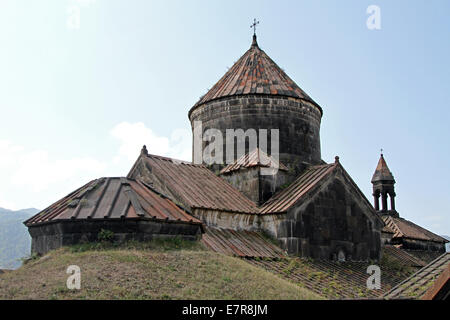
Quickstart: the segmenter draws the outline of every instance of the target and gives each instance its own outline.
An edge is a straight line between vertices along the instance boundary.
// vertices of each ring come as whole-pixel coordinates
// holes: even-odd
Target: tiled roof
[[[394,178],[391,172],[388,167],[383,155],[382,153],[379,160],[379,161],[371,181],[373,182],[380,181],[391,181],[395,182]]]
[[[336,168],[337,164],[333,164],[319,165],[310,167],[285,189],[282,190],[261,206],[261,213],[270,213],[285,212],[301,198],[305,194],[316,186],[319,182]]]
[[[256,232],[246,231],[244,230],[240,231],[211,227],[206,227],[206,232],[202,237],[202,242],[212,250],[223,254],[228,255],[246,258],[278,258],[286,256],[282,249],[271,243]]]
[[[408,252],[404,250],[391,245],[385,245],[383,251],[384,254],[389,254],[392,258],[396,260],[400,263],[404,265],[406,265],[414,267],[424,267],[427,263],[424,261],[408,253]]]
[[[237,95],[256,94],[278,95],[303,99],[315,104],[321,110],[319,106],[292,80],[286,74],[264,51],[260,49],[255,38],[250,48],[228,71],[194,106],[191,111],[197,106],[205,103],[209,101],[224,97]]]
[[[248,262],[262,268],[274,273],[287,280],[295,283],[329,299],[350,299],[354,298],[359,299],[380,299],[384,293],[385,293],[419,269],[408,264],[392,264],[388,262],[395,258],[391,256],[393,251],[385,251],[383,247],[383,255],[390,258],[377,263],[381,270],[381,288],[373,290],[367,289],[367,280],[369,276],[367,272],[368,266],[373,264],[373,262],[360,262],[350,261],[342,262],[292,257],[274,260],[264,259],[247,259]]]
[[[421,296],[422,300],[449,300],[450,296],[450,263],[447,266],[435,280],[428,290]]]
[[[28,226],[64,220],[101,219],[151,219],[170,222],[175,222],[195,224],[202,224],[199,220],[193,217],[176,205],[169,199],[156,192],[141,182],[125,178],[101,178],[92,181],[68,195],[32,217],[24,222]]]
[[[442,253],[442,252],[437,251],[419,250],[401,249],[404,250],[409,254],[427,263],[427,264],[439,257]]]
[[[205,166],[149,154],[144,149],[140,156],[129,173],[127,177],[140,179],[138,175],[142,174],[145,181],[151,183],[153,187],[162,193],[166,193],[175,200],[182,203],[190,209],[207,209],[221,211],[251,214],[277,214],[286,213],[289,208],[297,203],[299,199],[317,187],[323,179],[339,167],[354,186],[362,197],[365,197],[341,166],[337,156],[335,163],[312,166],[307,169],[287,187],[276,194],[260,207],[241,193],[225,180],[212,172]],[[142,165],[145,165],[147,169],[140,172]],[[367,205],[371,206],[368,200]]]
[[[440,276],[444,272],[448,272],[447,270],[450,266],[450,253],[445,253],[399,284],[387,293],[386,293],[385,297],[389,299],[420,299]]]
[[[244,168],[258,167],[277,168],[285,171],[289,169],[281,163],[277,161],[271,156],[268,155],[263,151],[257,148],[252,151],[244,155],[238,159],[233,163],[228,165],[221,170],[220,173],[224,174],[239,170],[239,169]]]
[[[385,233],[395,234],[395,231],[393,229],[386,225],[384,225],[381,231]]]
[[[417,225],[412,222],[402,218],[398,218],[390,216],[383,216],[382,218],[387,226],[394,231],[394,238],[407,238],[411,239],[422,240],[447,243],[449,241]]]
[[[250,200],[241,193],[230,184],[223,179],[217,176],[206,167],[202,165],[198,165],[183,161],[178,161],[170,158],[147,154],[141,154],[141,157],[154,175],[165,184],[165,186],[185,204],[191,208],[200,208],[234,212],[255,213],[259,211],[255,203]],[[133,173],[133,169],[131,169],[129,176]]]

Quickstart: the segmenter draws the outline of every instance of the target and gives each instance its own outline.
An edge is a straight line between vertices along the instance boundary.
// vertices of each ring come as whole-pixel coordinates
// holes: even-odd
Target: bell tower
[[[397,217],[399,216],[395,208],[395,196],[396,196],[394,188],[395,180],[385,161],[383,153],[381,153],[379,161],[371,181],[373,185],[374,206],[376,211],[382,215],[389,215]],[[390,200],[390,208],[388,208],[388,196]],[[380,206],[380,197],[381,199],[381,209]]]

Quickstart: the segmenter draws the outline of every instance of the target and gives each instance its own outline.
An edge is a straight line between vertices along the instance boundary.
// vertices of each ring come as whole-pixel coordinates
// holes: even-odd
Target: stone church
[[[245,153],[227,161],[217,164],[187,162],[151,154],[144,145],[128,176],[96,179],[78,189],[25,222],[32,237],[32,251],[42,253],[66,245],[88,241],[96,241],[104,230],[109,230],[117,241],[131,239],[144,241],[159,237],[179,237],[196,240],[204,238],[210,248],[239,251],[242,256],[256,250],[266,252],[281,249],[289,254],[327,260],[352,260],[363,261],[380,259],[382,245],[390,245],[426,255],[443,253],[446,240],[400,217],[395,208],[394,179],[382,154],[372,179],[374,200],[374,207],[368,200],[336,157],[334,162],[326,163],[321,157],[320,124],[324,110],[310,97],[260,48],[255,34],[250,48],[229,70],[187,113],[194,132],[196,122],[202,122],[202,133],[214,128],[226,136],[227,129],[257,130],[278,129],[279,152],[271,154],[269,145],[261,145],[259,141],[255,148],[251,148],[244,135]],[[274,247],[265,237],[273,238],[280,247]],[[277,168],[270,174],[262,174],[263,170]],[[202,151],[212,142],[203,140]]]

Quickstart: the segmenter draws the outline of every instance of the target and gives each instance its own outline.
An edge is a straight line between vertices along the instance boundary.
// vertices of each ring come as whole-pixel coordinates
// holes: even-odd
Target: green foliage
[[[37,253],[34,253],[30,254],[26,256],[19,259],[23,264],[26,264],[32,261],[34,261],[40,258],[40,255],[36,254]]]
[[[263,229],[260,233],[260,234],[263,238],[276,246],[279,246],[280,244],[278,240],[264,230]]]
[[[400,262],[400,261],[387,254],[384,254],[380,262],[382,269],[384,265],[385,266],[396,273],[399,276],[403,275],[401,274],[406,274],[414,272],[413,271],[413,269],[409,266]]]
[[[70,246],[69,248],[70,252],[102,251],[119,249],[128,250],[152,250],[161,251],[184,250],[203,250],[203,248],[198,241],[194,241],[184,240],[180,237],[163,239],[161,238],[156,238],[150,241],[143,242],[131,240],[122,243],[105,241],[90,243],[84,243]]]
[[[112,242],[114,239],[114,232],[105,229],[101,229],[101,230],[98,234],[98,240],[102,242]]]
[[[281,190],[282,190],[288,187],[291,183],[286,183],[284,184],[279,187],[280,189]]]

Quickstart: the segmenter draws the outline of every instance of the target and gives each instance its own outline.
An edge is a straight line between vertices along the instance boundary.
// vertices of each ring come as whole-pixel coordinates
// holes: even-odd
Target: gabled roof
[[[389,169],[382,153],[381,155],[375,171],[372,178],[371,182],[373,183],[379,181],[390,181],[395,183],[394,177]]]
[[[220,172],[221,174],[225,174],[233,172],[241,169],[242,168],[262,167],[271,168],[277,168],[280,170],[286,171],[289,169],[284,165],[277,161],[271,156],[268,155],[263,151],[257,148],[252,151],[244,155],[238,159],[233,163],[226,166]]]
[[[412,222],[402,218],[398,218],[390,216],[383,216],[382,218],[385,223],[385,225],[395,232],[394,233],[393,238],[408,238],[410,239],[421,240],[439,242],[445,243],[449,241],[417,225]]]
[[[293,205],[304,195],[316,186],[316,185],[336,168],[337,163],[332,164],[320,165],[310,167],[285,189],[282,190],[261,206],[261,213],[266,213],[285,212]]]
[[[101,178],[92,181],[81,187],[24,222],[27,226],[31,226],[46,223],[68,220],[76,221],[86,219],[84,220],[132,219],[150,219],[169,222],[175,222],[195,224],[202,224],[201,222],[179,207],[169,199],[153,190],[139,181],[125,178]]]
[[[380,226],[383,226],[383,221],[375,212],[372,206],[363,193],[342,166],[339,161],[339,157],[335,156],[335,163],[329,164],[312,166],[308,168],[293,182],[285,189],[281,190],[260,207],[260,213],[284,213],[293,206],[303,197],[311,192],[315,192],[322,184],[334,171],[338,170],[353,189],[363,199],[366,204],[368,209],[373,211],[373,218],[379,222]]]
[[[142,162],[149,168],[151,172],[159,181],[165,185],[176,198],[190,208],[201,208],[232,212],[255,213],[259,211],[255,203],[250,200],[241,193],[230,184],[223,179],[217,176],[203,165],[199,165],[184,161],[180,161],[169,158],[143,153],[142,152],[136,163],[131,170],[128,176],[132,177],[135,172],[138,163]]]
[[[226,73],[194,106],[191,111],[196,107],[209,101],[224,97],[237,95],[256,94],[278,95],[281,96],[299,98],[310,102],[317,106],[322,113],[321,108],[292,80],[286,74],[264,51],[260,49],[256,41],[256,35],[250,48]]]
[[[129,178],[144,179],[160,192],[165,193],[174,200],[182,203],[190,209],[207,209],[220,211],[250,214],[279,214],[286,213],[288,209],[294,205],[305,195],[319,186],[322,181],[337,168],[341,168],[346,180],[354,187],[359,195],[364,198],[368,208],[373,208],[364,195],[339,163],[339,157],[336,157],[335,163],[322,165],[311,166],[286,188],[277,193],[260,207],[241,193],[225,180],[211,172],[206,166],[149,154],[144,147],[141,154],[128,174]],[[374,213],[374,217],[382,223],[381,218]],[[146,169],[142,169],[143,164]]]
[[[450,253],[447,252],[442,255],[399,284],[387,293],[386,293],[385,297],[389,299],[418,299],[422,298],[440,276],[443,273],[449,274],[450,262]]]

